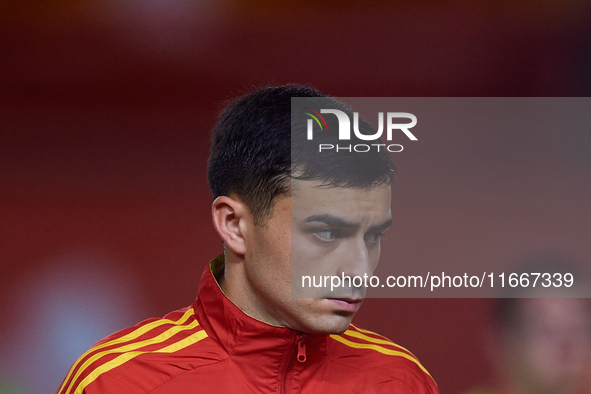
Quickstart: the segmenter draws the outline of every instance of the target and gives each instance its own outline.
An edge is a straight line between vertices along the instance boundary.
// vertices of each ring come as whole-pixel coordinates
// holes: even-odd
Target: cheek
[[[263,291],[277,295],[284,289],[290,292],[291,266],[290,261],[291,255],[290,244],[285,242],[285,237],[278,234],[274,237],[269,237],[265,243],[260,245],[255,256],[253,256],[254,262],[254,268],[251,273],[251,279],[260,286],[264,286]]]
[[[286,225],[282,224],[269,228],[269,235],[267,238],[268,242],[266,248],[268,255],[273,257],[274,263],[274,269],[282,271],[286,269],[289,270],[292,246],[291,233],[288,221]]]
[[[381,252],[381,245],[382,244],[378,243],[372,247],[371,246],[368,250],[370,261],[372,261],[372,266],[374,271],[377,266],[379,261],[379,260]]]
[[[312,259],[315,254],[315,247],[311,244],[307,234],[293,233],[294,234],[291,238],[290,250],[291,254],[291,261],[294,267],[302,267],[308,264]]]

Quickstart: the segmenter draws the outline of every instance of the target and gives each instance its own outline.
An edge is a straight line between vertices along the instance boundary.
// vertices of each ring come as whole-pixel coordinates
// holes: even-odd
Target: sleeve
[[[146,391],[138,391],[138,387],[133,387],[119,380],[115,377],[108,374],[104,374],[99,377],[88,384],[73,385],[69,387],[66,387],[56,393],[59,394],[102,394],[106,393],[111,394],[130,394],[143,393]]]
[[[439,394],[439,391],[434,381],[428,382],[414,382],[408,383],[395,378],[394,379],[379,383],[370,387],[357,387],[354,392],[356,394]]]

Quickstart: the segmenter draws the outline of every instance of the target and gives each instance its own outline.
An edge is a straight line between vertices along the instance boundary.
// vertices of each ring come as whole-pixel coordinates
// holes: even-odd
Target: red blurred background
[[[285,2],[234,0],[128,0],[95,2],[90,0],[4,0],[0,6],[0,248],[1,276],[0,380],[8,392],[54,392],[78,353],[111,331],[192,303],[196,295],[198,281],[205,264],[223,250],[210,222],[211,197],[205,178],[209,134],[224,101],[262,84],[306,83],[334,96],[587,96],[591,88],[590,7],[586,1],[450,1],[444,6],[434,1],[328,1],[321,4],[307,0]],[[443,393],[460,393],[491,379],[492,373],[482,343],[487,320],[487,302],[478,299],[380,300],[368,300],[356,320],[361,325],[381,333],[413,351],[433,375]],[[566,241],[557,245],[587,260],[591,254],[587,245],[569,245]],[[89,334],[67,353],[59,344],[70,344],[81,330]],[[426,248],[410,238],[404,240],[409,250]],[[93,318],[106,325],[95,333],[88,327],[97,327]]]

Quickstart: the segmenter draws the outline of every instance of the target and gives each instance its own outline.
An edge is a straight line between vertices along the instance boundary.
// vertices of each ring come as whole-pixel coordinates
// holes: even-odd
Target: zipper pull
[[[306,347],[305,342],[302,337],[298,337],[298,349],[297,360],[302,363],[306,361],[307,357],[306,356]]]

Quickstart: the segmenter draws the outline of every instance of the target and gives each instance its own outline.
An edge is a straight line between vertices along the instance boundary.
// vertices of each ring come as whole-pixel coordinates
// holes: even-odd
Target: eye
[[[329,242],[334,241],[337,237],[337,235],[335,231],[329,230],[324,230],[322,231],[318,231],[313,233],[316,237],[325,242]]]
[[[371,244],[376,244],[380,242],[381,238],[385,237],[384,233],[380,232],[378,233],[370,233],[366,234],[365,238],[366,242],[370,243]]]

